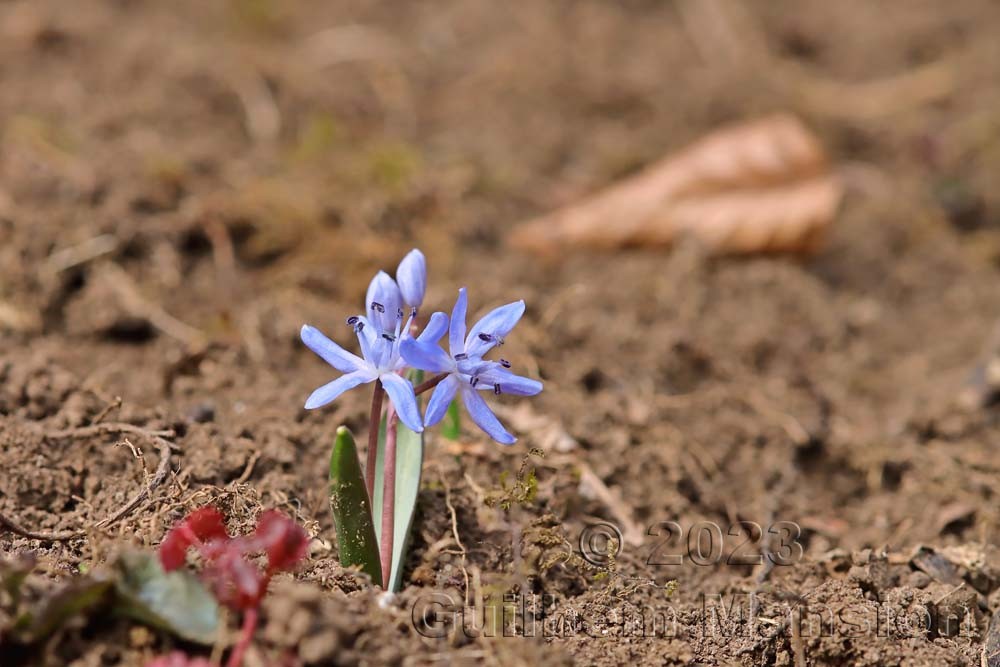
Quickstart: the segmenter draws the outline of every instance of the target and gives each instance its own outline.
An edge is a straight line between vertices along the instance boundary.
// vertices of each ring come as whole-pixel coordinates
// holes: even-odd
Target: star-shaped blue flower
[[[462,287],[454,307],[448,328],[450,354],[436,344],[445,332],[440,323],[449,321],[442,313],[437,313],[439,330],[431,330],[430,324],[418,339],[406,338],[400,342],[400,353],[407,364],[422,370],[449,374],[435,389],[429,401],[424,420],[425,425],[430,426],[440,421],[457,392],[474,422],[497,442],[509,445],[517,440],[505,429],[479,393],[483,391],[529,396],[539,393],[542,389],[541,382],[509,372],[509,362],[483,360],[482,356],[496,346],[501,345],[524,313],[525,306],[522,300],[496,308],[481,319],[467,333],[466,329],[467,291]]]
[[[397,271],[399,284],[384,272],[379,272],[371,282],[366,295],[366,308],[369,315],[354,315],[346,321],[355,329],[362,354],[362,358],[345,350],[314,327],[305,324],[300,331],[301,340],[314,352],[344,375],[315,390],[306,401],[305,409],[315,409],[328,404],[345,392],[360,385],[380,380],[403,423],[415,432],[422,432],[423,426],[412,385],[398,373],[407,366],[400,354],[400,342],[410,339],[410,325],[423,298],[426,284],[426,265],[422,254],[416,249],[405,257]],[[432,317],[419,339],[438,340],[447,328],[447,316],[440,312]],[[411,307],[409,318],[404,322],[403,304]]]

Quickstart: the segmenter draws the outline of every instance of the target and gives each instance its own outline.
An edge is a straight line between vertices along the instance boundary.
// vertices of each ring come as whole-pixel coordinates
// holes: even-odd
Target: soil
[[[185,511],[212,502],[227,512],[232,530],[247,530],[262,509],[282,508],[314,535],[307,565],[274,583],[248,664],[263,665],[292,654],[303,664],[423,664],[978,665],[1000,589],[996,500],[1000,414],[986,369],[999,355],[1000,194],[991,184],[1000,165],[1000,64],[996,38],[1000,7],[987,0],[831,3],[818,0],[754,3],[743,11],[777,59],[839,93],[816,100],[808,86],[784,85],[731,54],[734,47],[691,18],[693,3],[591,0],[403,3],[151,0],[0,1],[0,416],[0,513],[32,531],[86,531],[83,538],[56,542],[0,533],[0,553],[36,552],[39,576],[55,583],[98,565],[127,544],[153,548]],[[332,372],[297,340],[306,321],[349,343],[344,317],[358,311],[369,278],[413,247],[424,250],[431,270],[427,306],[448,311],[457,287],[468,286],[475,312],[521,297],[529,307],[503,354],[546,387],[537,398],[499,397],[500,414],[521,439],[504,449],[466,423],[457,442],[431,432],[405,590],[391,599],[339,564],[326,493],[326,462],[337,425],[365,432],[367,392],[353,392],[320,412],[301,409],[307,395]],[[819,133],[850,188],[825,248],[814,257],[715,258],[692,245],[591,255],[568,248],[558,262],[541,262],[504,244],[510,226],[602,187],[723,124],[773,111],[795,112]],[[52,640],[13,664],[138,665],[174,647],[202,651],[121,619],[79,618]],[[152,441],[106,432],[52,435],[102,421],[173,431],[169,477],[113,527],[94,526],[140,492],[159,462]],[[866,110],[855,104],[864,87],[939,60],[949,64],[942,94],[886,94],[894,108]],[[507,510],[486,505],[519,472],[535,471],[538,494],[518,494]],[[422,627],[415,609],[463,607],[465,624]],[[503,607],[512,617],[485,624],[473,612]],[[616,544],[610,523],[630,538],[632,521],[640,539]],[[751,558],[762,550],[783,554],[778,564]]]

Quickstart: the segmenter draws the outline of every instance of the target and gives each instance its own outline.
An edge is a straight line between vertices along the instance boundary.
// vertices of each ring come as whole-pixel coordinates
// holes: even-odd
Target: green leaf
[[[458,440],[460,435],[461,421],[458,400],[453,400],[449,406],[445,417],[442,422],[440,431],[443,437],[453,441]]]
[[[403,566],[407,549],[421,481],[424,443],[422,434],[412,431],[401,422],[397,425],[396,480],[393,531],[393,551],[391,577],[388,591],[397,593],[402,587]],[[381,537],[382,499],[384,487],[383,463],[384,459],[386,422],[383,418],[380,429],[373,499],[375,534]],[[417,374],[413,382],[419,383],[421,374]]]
[[[330,462],[330,500],[337,536],[341,564],[347,567],[360,566],[362,571],[368,574],[376,584],[381,584],[382,578],[378,544],[369,501],[354,439],[349,429],[341,426],[337,431]]]
[[[39,605],[36,609],[20,615],[14,625],[12,634],[22,643],[32,643],[51,637],[53,633],[72,617],[92,609],[104,603],[113,583],[109,580],[85,577],[73,580]]]
[[[153,554],[136,552],[125,552],[115,564],[119,576],[114,580],[117,595],[115,610],[119,613],[160,629],[170,632],[183,639],[202,644],[212,644],[218,636],[219,608],[214,598],[197,577],[185,570],[164,571],[157,556]]]
[[[16,610],[20,603],[22,586],[30,572],[34,569],[36,562],[34,555],[22,553],[18,555],[12,560],[0,560],[0,590],[8,595],[11,608]]]

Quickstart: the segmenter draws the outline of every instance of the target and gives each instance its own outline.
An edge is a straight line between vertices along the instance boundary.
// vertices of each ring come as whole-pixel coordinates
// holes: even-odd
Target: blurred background
[[[0,406],[15,431],[40,420],[55,427],[85,423],[118,395],[125,399],[119,417],[187,424],[178,464],[190,489],[221,489],[235,480],[254,489],[250,507],[288,503],[318,530],[329,531],[321,461],[337,423],[363,424],[365,397],[347,397],[322,415],[299,409],[307,394],[330,374],[296,339],[305,321],[350,344],[343,318],[359,309],[369,277],[415,247],[425,250],[430,268],[429,308],[449,310],[458,286],[469,286],[473,314],[521,297],[529,309],[504,352],[547,388],[528,408],[500,407],[522,444],[504,451],[469,431],[462,443],[430,451],[428,459],[468,504],[503,471],[515,470],[528,446],[547,448],[536,515],[553,512],[570,527],[596,516],[651,521],[781,517],[805,525],[807,553],[814,557],[840,549],[988,544],[996,537],[997,343],[1000,255],[1000,4],[986,0],[880,2],[807,0],[297,1],[261,0],[0,0],[0,342],[4,357]],[[600,250],[562,241],[544,258],[508,242],[521,222],[579,202],[724,127],[776,114],[793,117],[816,138],[826,171],[844,192],[822,224],[824,243],[811,254],[718,256],[698,243],[626,243]],[[92,449],[60,453],[9,440],[1,461],[9,474],[0,505],[53,530],[99,514],[119,501],[79,476]],[[415,537],[413,585],[443,586],[447,555],[427,553],[438,519],[427,519]],[[749,572],[686,570],[678,601],[739,584]],[[580,464],[616,493],[617,510],[578,488]],[[801,568],[787,575],[800,592],[840,576]],[[471,510],[460,518],[464,529],[488,542],[491,528]],[[505,559],[474,555],[485,576],[504,577]],[[59,517],[45,509],[76,492],[89,500]],[[575,582],[556,578],[548,584],[562,596],[587,596]],[[912,649],[935,665],[941,648],[928,642]],[[427,516],[445,512],[441,493],[430,489]],[[628,212],[611,209],[606,225],[629,225]],[[336,589],[318,569],[302,577]],[[725,641],[696,649],[728,656]],[[68,563],[78,556],[68,545],[53,552]],[[956,649],[979,660],[976,639]],[[109,474],[132,469],[117,459],[106,463]]]

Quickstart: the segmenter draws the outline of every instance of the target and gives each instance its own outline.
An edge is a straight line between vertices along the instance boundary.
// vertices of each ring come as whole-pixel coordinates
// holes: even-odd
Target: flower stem
[[[419,395],[437,386],[441,382],[448,377],[449,373],[442,373],[429,379],[417,386],[414,390],[415,395]]]
[[[398,416],[390,403],[387,414],[387,428],[385,445],[383,477],[384,481],[380,549],[381,547],[381,564],[383,580],[383,588],[388,591],[390,578],[393,554],[394,528],[394,514],[397,430]]]
[[[384,390],[381,381],[376,379],[372,400],[368,438],[368,445],[365,472],[365,483],[369,498],[369,504],[372,505],[374,501],[374,485],[378,443]]]
[[[240,667],[243,661],[244,655],[251,642],[258,623],[258,612],[257,608],[250,608],[244,612],[242,628],[240,636],[227,662],[227,667]]]

